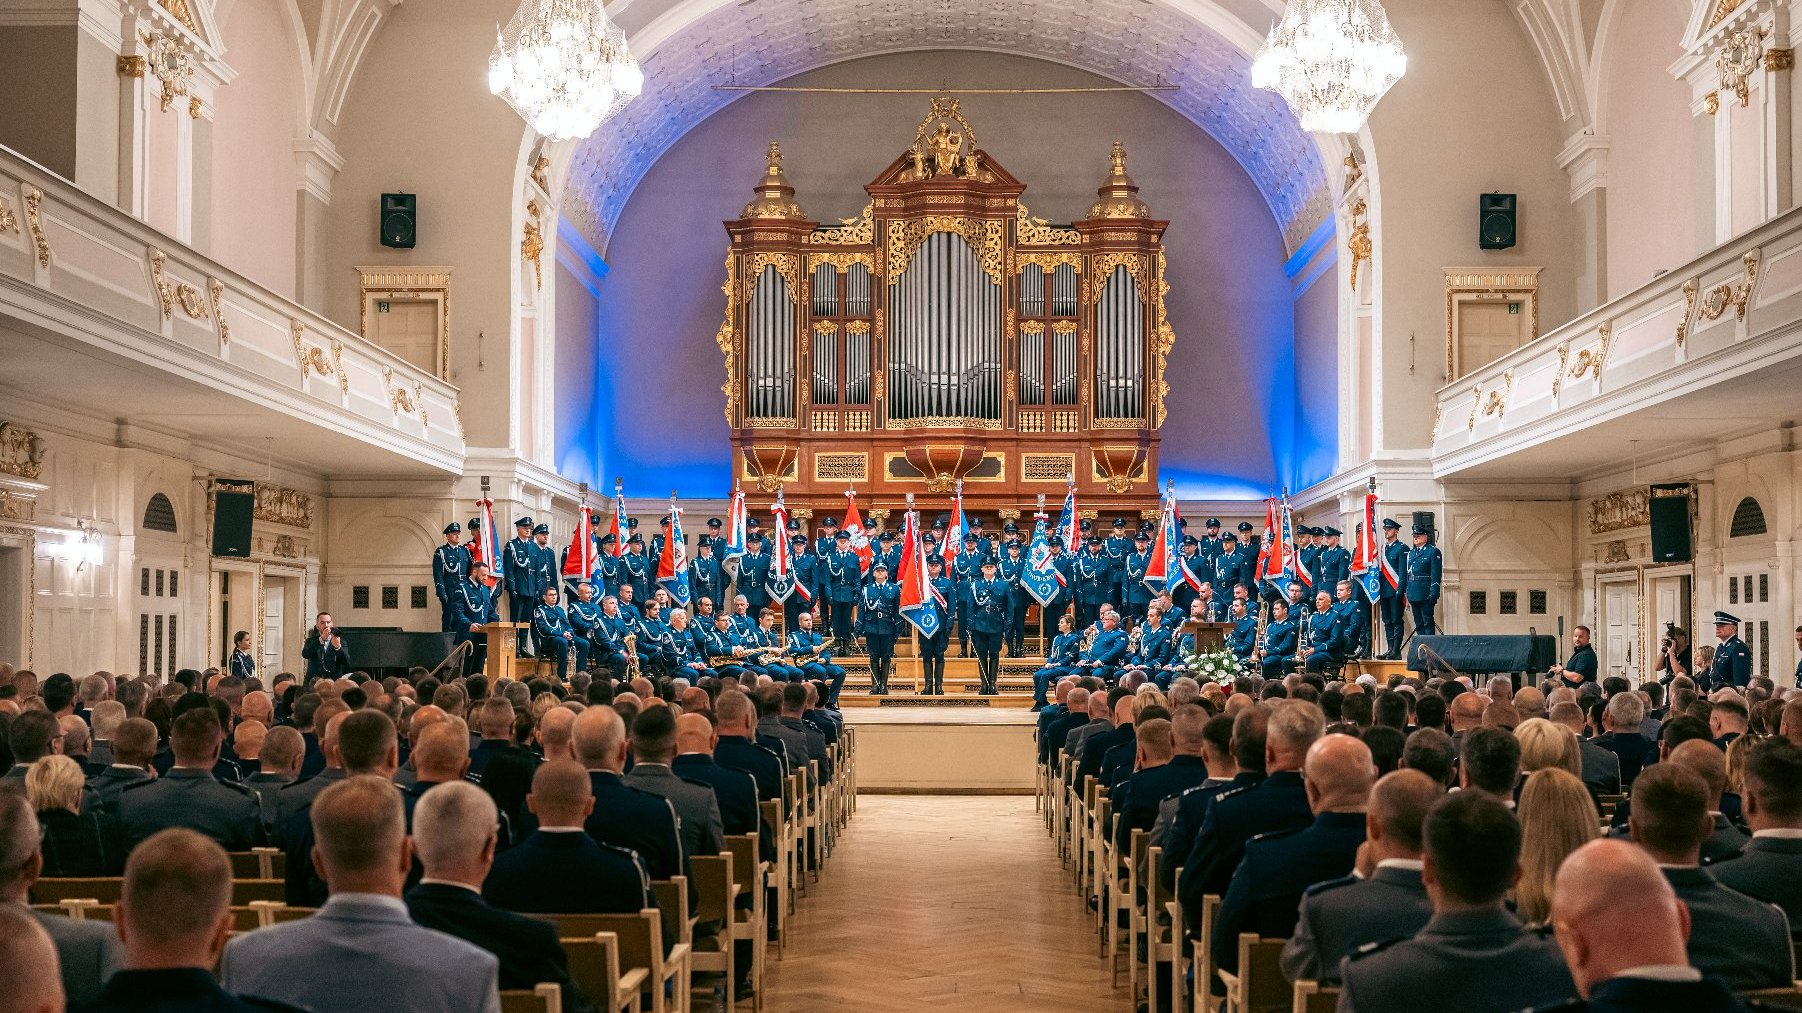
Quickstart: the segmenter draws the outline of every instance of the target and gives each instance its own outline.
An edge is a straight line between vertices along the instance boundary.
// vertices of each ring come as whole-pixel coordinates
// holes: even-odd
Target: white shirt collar
[[[1802,828],[1772,828],[1753,831],[1752,838],[1793,840],[1802,839]]]
[[[579,826],[539,826],[538,831],[546,833],[582,833],[586,832],[584,827]]]
[[[450,880],[425,877],[420,880],[420,885],[438,885],[461,888],[480,895],[480,891],[478,888],[462,882]]]
[[[1380,860],[1377,864],[1378,869],[1392,868],[1416,872],[1423,871],[1423,860],[1418,859],[1389,858]]]
[[[1688,965],[1644,965],[1623,970],[1615,977],[1626,978],[1633,978],[1673,983],[1680,982],[1694,982],[1701,981],[1703,976],[1700,970]]]

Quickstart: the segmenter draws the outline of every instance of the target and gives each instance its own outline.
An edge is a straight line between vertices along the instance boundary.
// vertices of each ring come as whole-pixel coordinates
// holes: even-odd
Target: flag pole
[[[911,520],[915,544],[911,547],[903,545],[903,554],[909,556],[898,565],[910,564],[910,580],[919,581],[923,575],[911,572],[922,563],[918,543],[920,536],[917,518],[913,516],[915,511],[914,493],[910,492],[905,495],[905,510],[903,520],[903,534],[904,540]],[[916,626],[914,630],[915,644],[910,672],[913,679],[913,694],[920,697],[924,679],[924,660],[920,632]],[[961,497],[961,479],[956,483]],[[912,623],[903,617],[898,616],[898,620]],[[899,579],[898,573],[894,576]]]
[[[1040,633],[1040,655],[1048,661],[1048,644],[1046,638],[1046,608],[1044,604],[1040,603],[1038,608]],[[1046,497],[1042,492],[1037,495],[1037,507],[1034,520],[1036,526],[1039,516],[1044,514]]]
[[[1376,562],[1378,568],[1377,579],[1378,593],[1376,601],[1370,601],[1369,630],[1366,646],[1366,654],[1373,659],[1376,655],[1377,631],[1381,608],[1380,602],[1382,585],[1381,560],[1385,551],[1384,545],[1379,540],[1374,526],[1376,521],[1375,512],[1367,509],[1365,518],[1366,536],[1371,546],[1374,558],[1366,561],[1367,568]],[[1367,493],[1372,496],[1376,495],[1377,481],[1374,475],[1367,478]]]

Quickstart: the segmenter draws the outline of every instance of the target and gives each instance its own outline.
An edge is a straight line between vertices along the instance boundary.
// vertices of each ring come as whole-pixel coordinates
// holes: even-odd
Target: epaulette
[[[1214,800],[1215,804],[1243,794],[1258,786],[1254,785],[1245,785],[1228,789],[1218,794]]]
[[[1348,954],[1346,959],[1354,962],[1380,952],[1400,942],[1406,941],[1408,937],[1398,938],[1364,944]]]
[[[1344,877],[1324,881],[1313,885],[1304,891],[1304,896],[1309,897],[1332,890],[1362,882],[1358,877],[1349,875]]]
[[[1247,842],[1248,845],[1252,843],[1277,840],[1291,836],[1307,828],[1303,827],[1298,827],[1273,831],[1253,835]]]
[[[253,789],[238,782],[223,781],[215,778],[215,782],[239,793],[250,797],[260,799],[260,795]]]
[[[145,780],[139,781],[126,785],[121,788],[122,793],[140,789],[150,785],[162,783],[162,778],[150,778]]]

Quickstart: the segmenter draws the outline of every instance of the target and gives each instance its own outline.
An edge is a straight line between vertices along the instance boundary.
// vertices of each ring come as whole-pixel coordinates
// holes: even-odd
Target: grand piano
[[[355,669],[380,677],[389,674],[403,674],[413,665],[433,669],[450,654],[453,646],[453,634],[440,632],[409,632],[396,627],[340,627],[338,631]]]

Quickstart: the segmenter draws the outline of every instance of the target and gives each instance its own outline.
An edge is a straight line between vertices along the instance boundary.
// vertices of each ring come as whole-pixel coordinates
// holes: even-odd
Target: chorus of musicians
[[[687,564],[689,603],[677,603],[656,576],[671,522],[665,515],[648,548],[635,519],[627,521],[623,547],[595,521],[595,568],[577,579],[549,543],[550,527],[520,516],[492,574],[470,545],[462,544],[463,525],[450,523],[433,557],[433,578],[445,630],[464,648],[467,671],[480,669],[487,647],[484,626],[499,621],[502,592],[522,657],[549,658],[561,679],[570,664],[623,679],[645,671],[682,677],[767,675],[778,680],[827,683],[834,704],[846,677],[834,653],[862,653],[869,659],[872,694],[887,694],[898,638],[916,637],[923,695],[943,694],[944,660],[954,640],[960,657],[976,658],[982,695],[998,693],[1001,657],[1025,657],[1030,606],[1036,603],[1046,662],[1034,675],[1034,708],[1045,706],[1047,687],[1065,675],[1095,675],[1110,683],[1135,672],[1163,686],[1185,670],[1197,647],[1191,621],[1214,624],[1239,667],[1275,678],[1294,669],[1334,672],[1353,657],[1399,657],[1407,635],[1434,633],[1443,562],[1430,530],[1415,527],[1411,544],[1401,540],[1399,523],[1385,518],[1376,595],[1352,575],[1353,558],[1337,528],[1296,526],[1297,574],[1281,584],[1258,578],[1259,540],[1248,522],[1229,530],[1210,517],[1201,536],[1182,533],[1170,588],[1155,594],[1146,581],[1155,535],[1116,517],[1108,534],[1084,519],[1078,547],[1066,547],[1058,534],[1046,536],[1041,603],[1022,578],[1031,563],[1031,547],[1013,520],[989,535],[975,516],[956,546],[946,545],[946,517],[923,534],[928,580],[944,605],[944,620],[929,637],[900,615],[901,548],[895,532],[882,530],[861,546],[830,517],[811,539],[790,519],[785,574],[757,518],[746,518],[743,551],[729,559],[721,519],[710,519]],[[1373,611],[1383,630],[1382,649],[1374,642]]]

